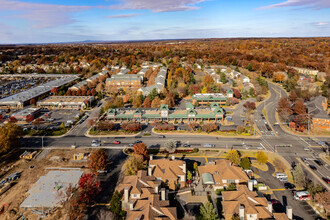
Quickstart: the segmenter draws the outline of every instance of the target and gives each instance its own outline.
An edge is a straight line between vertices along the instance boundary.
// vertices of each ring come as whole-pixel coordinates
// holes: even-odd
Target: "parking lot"
[[[24,78],[26,77],[22,78],[12,79],[0,78],[0,98],[3,98],[8,96],[22,91],[26,89],[31,88],[39,84],[40,83],[44,83],[53,80],[53,78],[36,77],[34,78]]]

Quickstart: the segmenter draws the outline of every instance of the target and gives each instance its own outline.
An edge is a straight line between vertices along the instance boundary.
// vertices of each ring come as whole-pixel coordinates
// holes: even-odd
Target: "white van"
[[[311,199],[311,195],[306,191],[299,191],[295,193],[294,198],[296,200],[309,200]]]
[[[286,178],[287,179],[288,178],[286,174],[284,173],[276,173],[275,176],[277,179],[281,179]]]

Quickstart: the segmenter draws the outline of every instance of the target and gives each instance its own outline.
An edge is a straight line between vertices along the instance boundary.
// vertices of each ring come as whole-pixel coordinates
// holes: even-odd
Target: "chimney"
[[[165,192],[165,200],[169,200],[168,195],[169,197],[169,191],[168,188]]]
[[[268,211],[272,213],[273,209],[272,204],[270,201],[268,201],[267,206]]]
[[[150,154],[150,158],[149,159],[150,161],[153,160],[153,154]]]
[[[148,166],[148,176],[152,176],[152,167],[150,166]]]
[[[245,214],[244,205],[240,205],[239,210],[239,216],[240,220],[244,220],[245,216]]]
[[[251,191],[253,191],[253,182],[254,181],[250,180],[248,182],[248,189]]]
[[[134,202],[132,201],[130,202],[129,203],[129,210],[131,210],[131,212],[134,208]]]
[[[161,188],[161,200],[164,201],[166,200],[166,193],[165,188]]]
[[[173,154],[172,156],[172,160],[175,160],[175,155]]]
[[[159,192],[159,188],[158,184],[155,184],[155,193],[158,194]]]
[[[129,190],[126,186],[124,189],[124,202],[128,202],[129,196]]]
[[[183,165],[183,172],[186,173],[186,162],[184,160]]]
[[[291,206],[287,206],[286,209],[286,213],[288,218],[291,220],[293,219],[293,214],[292,207]]]

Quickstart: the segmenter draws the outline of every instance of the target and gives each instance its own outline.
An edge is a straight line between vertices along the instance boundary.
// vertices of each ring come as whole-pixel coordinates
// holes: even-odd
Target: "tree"
[[[20,146],[20,138],[22,135],[22,128],[16,124],[8,123],[0,127],[0,153],[5,153],[14,148]]]
[[[102,116],[105,112],[104,107],[102,106],[99,111],[99,116]]]
[[[93,203],[95,198],[97,195],[101,190],[100,183],[93,174],[87,173],[86,173],[82,175],[78,182],[80,195],[80,201],[85,203],[85,204],[89,205]]]
[[[263,164],[267,163],[268,159],[268,158],[264,152],[263,151],[259,151],[256,156],[256,160],[257,160],[259,164]]]
[[[140,131],[142,129],[142,125],[140,123],[134,122],[125,122],[123,123],[122,123],[121,127],[126,131],[132,132],[136,131]]]
[[[204,205],[200,207],[200,215],[201,219],[206,220],[216,220],[218,216],[217,215],[214,207],[212,203],[211,202],[207,202],[203,204]]]
[[[144,108],[150,108],[151,106],[151,101],[149,97],[146,97],[142,105]]]
[[[132,103],[134,108],[140,108],[142,104],[142,100],[140,95],[135,95],[133,98],[133,102]]]
[[[197,162],[194,162],[193,164],[193,168],[195,172],[198,172],[198,166]]]
[[[54,96],[55,95],[58,93],[58,87],[53,87],[51,91],[51,94],[52,92]]]
[[[231,183],[226,187],[226,191],[235,191],[236,189],[236,184],[235,183]]]
[[[121,196],[123,196],[116,190],[113,195],[110,202],[110,211],[115,214],[117,218],[115,219],[123,219],[125,216],[125,211],[122,210]]]
[[[235,149],[233,149],[229,151],[227,157],[227,159],[231,161],[233,163],[237,165],[241,164],[240,163],[240,157],[238,153]]]
[[[132,155],[134,156],[130,156],[125,162],[124,167],[124,174],[127,176],[132,175],[136,175],[139,169],[140,170],[144,168],[143,160],[144,162],[143,156],[139,155]]]
[[[245,157],[241,159],[240,166],[245,170],[246,170],[250,169],[251,165],[250,159],[247,157]]]
[[[190,180],[188,181],[192,180],[192,174],[188,169],[187,174],[187,180]]]
[[[306,185],[306,176],[302,168],[300,162],[294,169],[292,175],[293,173],[293,178],[296,185],[300,187],[305,187]]]
[[[172,153],[175,152],[177,146],[177,142],[173,140],[170,140],[165,143],[165,148],[166,148],[168,152]]]
[[[97,150],[93,150],[90,155],[88,159],[88,165],[89,167],[95,175],[98,175],[98,170],[104,171],[106,168],[108,161],[108,157],[106,152],[105,149],[99,149]]]
[[[8,123],[17,123],[18,119],[17,121],[16,117],[12,116],[10,118],[9,116]]]
[[[307,188],[306,186],[308,192],[309,192],[313,199],[314,197],[315,199],[315,196],[316,194],[324,191],[323,187],[319,184],[315,184],[311,181],[310,180],[307,184]]]
[[[151,102],[152,100],[153,102],[154,98],[158,97],[158,93],[156,88],[154,88],[149,94],[148,96]]]
[[[144,159],[147,159],[148,157],[148,152],[147,148],[143,142],[141,143],[136,143],[134,146],[134,154],[138,155],[142,155]]]
[[[159,108],[161,104],[161,101],[159,97],[157,95],[153,100],[151,104],[151,107],[154,108]]]
[[[240,94],[239,90],[235,89],[233,89],[233,96],[238,99],[241,98],[241,92]]]
[[[243,105],[243,107],[247,109],[249,111],[254,110],[256,107],[255,103],[253,102],[246,101]]]
[[[3,120],[3,116],[4,115],[0,114],[0,122],[4,121]]]
[[[214,131],[218,130],[217,129],[217,125],[214,123],[206,123],[205,125],[204,123],[202,127],[204,131],[208,133]]]
[[[212,76],[208,74],[207,74],[203,77],[202,82],[203,84],[207,86],[210,86],[213,82],[214,84],[214,80]]]
[[[59,127],[61,130],[67,129],[66,128],[64,122],[62,122]]]
[[[221,72],[220,77],[220,81],[225,84],[226,82],[227,84],[228,80],[226,74],[223,72]]]
[[[189,128],[195,131],[196,131],[199,126],[199,124],[195,122],[190,122],[189,124]]]
[[[294,106],[294,113],[299,114],[299,115],[302,114],[306,114],[306,109],[303,99],[297,99],[299,100],[295,101]]]

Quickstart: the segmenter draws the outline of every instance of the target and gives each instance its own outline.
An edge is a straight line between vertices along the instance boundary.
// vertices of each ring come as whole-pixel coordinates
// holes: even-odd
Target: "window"
[[[227,183],[235,183],[235,180],[233,179],[227,179]]]

